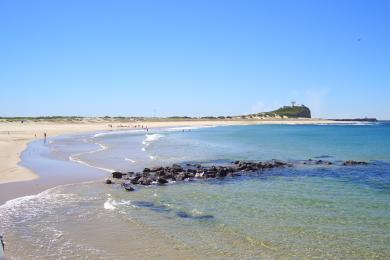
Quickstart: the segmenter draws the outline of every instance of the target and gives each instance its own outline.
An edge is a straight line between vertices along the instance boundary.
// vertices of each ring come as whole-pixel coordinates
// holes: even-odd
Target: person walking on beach
[[[47,135],[45,131],[44,136],[44,143],[46,143],[46,141]]]

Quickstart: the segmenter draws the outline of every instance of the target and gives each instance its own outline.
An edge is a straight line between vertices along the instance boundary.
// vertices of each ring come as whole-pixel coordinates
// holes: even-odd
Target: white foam
[[[146,150],[146,149],[150,144],[151,143],[156,141],[165,136],[161,134],[147,134],[144,136],[146,136],[145,140],[141,143],[144,145],[141,149],[144,153]],[[152,160],[154,159],[150,156],[150,157]]]
[[[145,144],[148,143],[159,140],[161,138],[165,136],[161,134],[147,134],[145,135],[146,137],[145,141],[144,139]]]
[[[78,158],[80,156],[86,154],[91,154],[95,153],[108,149],[108,146],[106,146],[100,143],[95,143],[96,146],[97,144],[100,148],[99,149],[81,153],[75,154],[69,156],[69,160],[75,162],[91,167],[97,169],[108,172],[112,172],[116,170],[100,167],[96,166],[86,162]]]
[[[71,161],[79,163],[87,166],[93,168],[107,172],[111,173],[115,171],[116,170],[112,169],[96,166],[81,160],[73,157],[72,156],[68,159]]]
[[[104,209],[110,210],[114,210],[116,209],[115,204],[115,200],[111,199],[113,198],[108,198],[106,202],[104,204]]]
[[[217,127],[217,125],[206,125],[202,126],[195,126],[179,127],[175,127],[169,128],[165,131],[173,132],[175,131],[179,131],[194,130],[204,128],[210,128]]]
[[[144,130],[134,129],[130,130],[121,130],[105,132],[98,133],[92,136],[92,138],[94,138],[110,135],[115,135],[122,134],[135,133],[144,132]]]
[[[155,157],[151,155],[149,156],[150,160],[155,160]]]
[[[195,216],[199,216],[205,214],[203,212],[195,208],[191,210],[191,214]]]
[[[129,158],[125,158],[126,161],[130,161],[131,163],[135,163],[136,161],[132,159]]]

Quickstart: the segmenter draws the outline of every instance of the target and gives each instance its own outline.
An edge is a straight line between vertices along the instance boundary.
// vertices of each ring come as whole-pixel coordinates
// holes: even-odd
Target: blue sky
[[[192,1],[188,0],[172,1],[105,1],[91,0],[36,1],[0,0],[0,116],[75,115],[89,116],[120,115],[128,116],[211,115],[233,115],[270,110],[294,100],[311,108],[314,116],[330,118],[371,116],[390,120],[390,1],[327,0],[305,1],[260,1]]]

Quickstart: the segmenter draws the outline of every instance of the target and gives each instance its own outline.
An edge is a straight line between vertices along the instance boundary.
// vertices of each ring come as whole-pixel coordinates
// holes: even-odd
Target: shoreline
[[[299,174],[300,168],[288,170],[288,178],[279,178],[278,169],[275,175],[271,173],[259,178],[252,178],[249,172],[255,167],[260,170],[287,165],[282,163],[295,163],[287,159],[270,154],[268,158],[279,158],[283,161],[269,159],[265,158],[255,162],[249,161],[236,161],[229,158],[230,166],[222,162],[223,167],[218,166],[219,161],[214,164],[204,164],[198,177],[211,180],[205,185],[196,181],[196,173],[193,177],[194,181],[188,184],[181,177],[190,179],[196,164],[188,164],[183,160],[182,169],[176,169],[177,165],[163,166],[165,171],[157,170],[160,166],[146,165],[150,171],[169,183],[173,180],[177,182],[183,180],[183,184],[191,186],[175,185],[170,189],[157,186],[146,188],[148,179],[152,178],[151,174],[147,180],[137,180],[141,186],[133,186],[138,191],[131,194],[127,193],[126,185],[121,185],[136,179],[131,176],[140,174],[132,168],[127,168],[127,163],[120,164],[122,158],[120,152],[130,148],[129,154],[122,154],[132,158],[133,153],[140,153],[141,142],[149,137],[146,131],[142,131],[132,128],[125,128],[123,133],[134,131],[138,132],[133,139],[124,134],[125,140],[115,138],[99,139],[94,140],[93,137],[104,135],[116,135],[119,131],[111,132],[106,129],[72,134],[66,134],[55,137],[49,136],[45,143],[41,138],[28,143],[28,148],[21,154],[21,167],[26,166],[38,173],[40,177],[30,181],[14,182],[0,185],[0,205],[5,221],[2,227],[8,245],[7,250],[9,256],[25,258],[31,250],[35,256],[61,254],[63,242],[68,240],[78,246],[86,246],[94,250],[107,250],[107,254],[111,254],[117,258],[130,254],[133,258],[160,257],[196,259],[208,257],[216,258],[230,256],[234,258],[243,256],[243,252],[249,256],[254,256],[262,254],[266,257],[287,255],[292,252],[283,246],[291,240],[283,241],[283,245],[272,240],[273,233],[280,237],[287,233],[292,238],[297,235],[295,231],[288,232],[289,229],[277,231],[278,219],[268,214],[269,203],[276,203],[276,207],[271,209],[276,214],[280,214],[278,210],[288,203],[294,205],[294,201],[303,189],[303,193],[300,197],[305,204],[299,204],[299,208],[312,207],[313,200],[306,201],[307,196],[312,196],[313,190],[320,190],[324,187],[332,187],[329,193],[329,197],[339,190],[345,179],[341,176],[340,182],[334,182],[332,176],[340,176],[334,168],[328,168],[328,162],[326,158],[335,158],[331,165],[340,166],[341,160],[345,158],[338,153],[320,153],[324,149],[319,149],[313,154],[319,157],[308,157],[303,148],[301,155],[309,160],[303,161],[298,158],[297,165],[306,165],[309,171],[304,170],[305,175]],[[114,180],[114,186],[106,185],[103,180],[108,174],[71,160],[71,157],[101,149],[105,146],[110,148],[119,141],[122,146],[120,151],[112,153],[113,157],[120,157],[120,161],[113,160],[113,168],[120,170],[124,166],[123,173],[133,169],[135,174],[121,174],[121,180]],[[328,127],[324,126],[292,127],[287,126],[265,127],[238,127],[240,136],[246,133],[254,132],[262,139],[269,137],[262,132],[279,132],[271,130],[282,128],[294,132],[300,131],[302,138],[300,144],[307,142],[306,136],[308,132],[329,129],[337,136],[345,128],[349,134],[362,128],[351,126],[340,127],[333,125]],[[240,178],[236,181],[231,178],[233,185],[220,185],[219,180],[211,181],[223,175],[234,177],[236,172],[245,169],[249,173],[248,177]],[[246,197],[248,193],[236,193],[244,188],[249,190],[249,194],[253,194],[254,201],[248,201],[244,209],[240,208],[230,210],[232,202],[239,201]],[[246,229],[247,223],[257,223],[257,219],[265,219],[264,225],[258,226],[259,230],[270,228],[271,235],[256,233],[252,233]],[[156,134],[160,131],[176,131],[178,137],[182,136],[180,128],[203,128],[201,127],[178,127],[175,123],[173,127],[161,127],[155,131],[151,126],[150,134]],[[323,245],[317,233],[307,239],[307,245],[311,246],[314,240],[323,253],[328,252],[327,244]],[[33,240],[37,232],[54,241],[51,247],[42,246],[42,250],[38,247],[44,243]],[[109,154],[84,159],[94,165],[106,167],[111,165],[103,163],[105,156],[110,157]],[[233,137],[230,131],[237,132],[236,127],[220,127],[211,133],[224,134],[225,138]],[[219,236],[228,240],[222,243],[216,242],[215,247],[219,249],[215,251],[213,246],[197,247],[198,240],[205,244]],[[285,190],[295,192],[290,196],[281,201],[271,200],[278,194],[283,194]],[[365,176],[367,172],[375,172],[382,167],[372,163],[372,168],[361,171],[359,176]],[[326,198],[322,211],[314,211],[308,218],[315,219],[311,216],[322,216],[327,209]],[[271,137],[268,142],[277,149],[290,142],[276,142]],[[357,251],[356,256],[366,256],[370,253],[375,251],[375,247],[370,247],[367,252],[363,250]],[[355,212],[352,206],[349,212],[341,207],[339,213],[346,217]],[[243,154],[239,148],[242,140],[238,139],[231,148],[238,147],[238,152],[231,155]],[[335,255],[349,252],[340,248],[329,251]],[[288,215],[288,209],[286,213],[286,225],[290,224],[289,219],[294,220],[297,215]],[[212,223],[228,223],[229,227],[217,225],[209,229],[208,223]],[[256,243],[256,247],[249,246],[246,237],[251,237]],[[258,215],[252,215],[254,202],[259,206]],[[19,217],[26,222],[26,227],[18,225],[18,219],[13,216]],[[214,196],[216,191],[222,195],[211,202],[208,196]],[[295,176],[304,182],[291,183],[291,176]],[[316,198],[316,203],[321,203],[325,199],[320,193]],[[78,254],[90,256],[94,254],[81,249]],[[17,198],[8,200],[3,206],[1,201],[10,195]],[[361,195],[362,202],[370,203],[369,196]],[[249,221],[245,216],[241,219],[242,211],[251,213]],[[301,247],[301,242],[291,242],[291,248]],[[309,225],[302,225],[302,234],[311,229]],[[198,236],[187,236],[188,231],[192,231],[196,229]],[[357,190],[347,184],[346,193]],[[351,241],[347,235],[340,237],[340,241]],[[346,153],[347,158],[357,159],[353,153]],[[258,140],[247,133],[247,140]],[[331,177],[322,179],[318,182],[317,175]],[[330,232],[321,231],[323,236],[331,235]],[[373,231],[376,239],[380,239],[381,235]],[[137,160],[140,165],[145,165],[147,161]],[[230,230],[240,230],[240,234],[236,235]],[[330,171],[322,172],[322,167],[327,167]],[[299,253],[303,255],[311,252],[303,250]],[[133,211],[132,207],[142,207],[137,211]],[[232,245],[238,246],[239,252],[233,249]],[[350,248],[355,249],[359,245],[355,243]],[[233,223],[228,220],[233,218],[238,218]],[[30,213],[37,212],[37,215],[30,217]],[[198,198],[199,202],[194,203],[193,198]],[[178,146],[173,145],[171,149],[176,150]],[[377,254],[386,255],[385,250]],[[197,225],[198,221],[207,225]],[[372,187],[372,191],[376,191],[377,187]],[[140,172],[147,172],[144,167]],[[142,157],[133,156],[136,160]],[[355,177],[351,177],[351,181],[355,181]],[[228,139],[222,139],[222,144]],[[314,167],[320,167],[313,172]],[[277,181],[271,176],[277,176]],[[205,194],[197,197],[195,194]],[[153,148],[149,153],[153,155]],[[314,161],[310,158],[319,158]],[[51,228],[46,230],[45,225]],[[82,161],[84,156],[79,156]],[[256,185],[251,185],[257,180]],[[173,177],[167,177],[171,173]],[[285,189],[280,187],[290,187]],[[50,212],[45,210],[50,208]],[[283,170],[282,174],[287,173]]]
[[[43,140],[45,132],[48,138],[68,134],[74,134],[86,132],[103,131],[135,130],[140,129],[133,127],[141,124],[150,128],[168,127],[205,126],[249,125],[288,124],[350,124],[354,122],[347,122],[317,119],[290,119],[278,120],[274,120],[192,120],[178,121],[174,120],[168,121],[117,122],[113,123],[109,121],[101,122],[62,122],[56,121],[34,122],[26,122],[22,123],[18,122],[0,122],[0,176],[1,204],[11,199],[29,195],[36,194],[45,190],[51,188],[64,184],[69,184],[69,182],[56,182],[50,183],[42,173],[34,171],[21,165],[21,155],[32,142],[36,140]],[[96,176],[96,179],[101,178],[101,176]]]

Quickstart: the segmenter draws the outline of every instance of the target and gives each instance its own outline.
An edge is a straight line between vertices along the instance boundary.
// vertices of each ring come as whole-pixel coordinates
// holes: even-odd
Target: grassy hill
[[[309,108],[303,105],[299,106],[285,106],[273,111],[260,113],[251,115],[252,116],[262,116],[275,117],[280,116],[278,117],[298,118],[311,118],[311,113]]]

